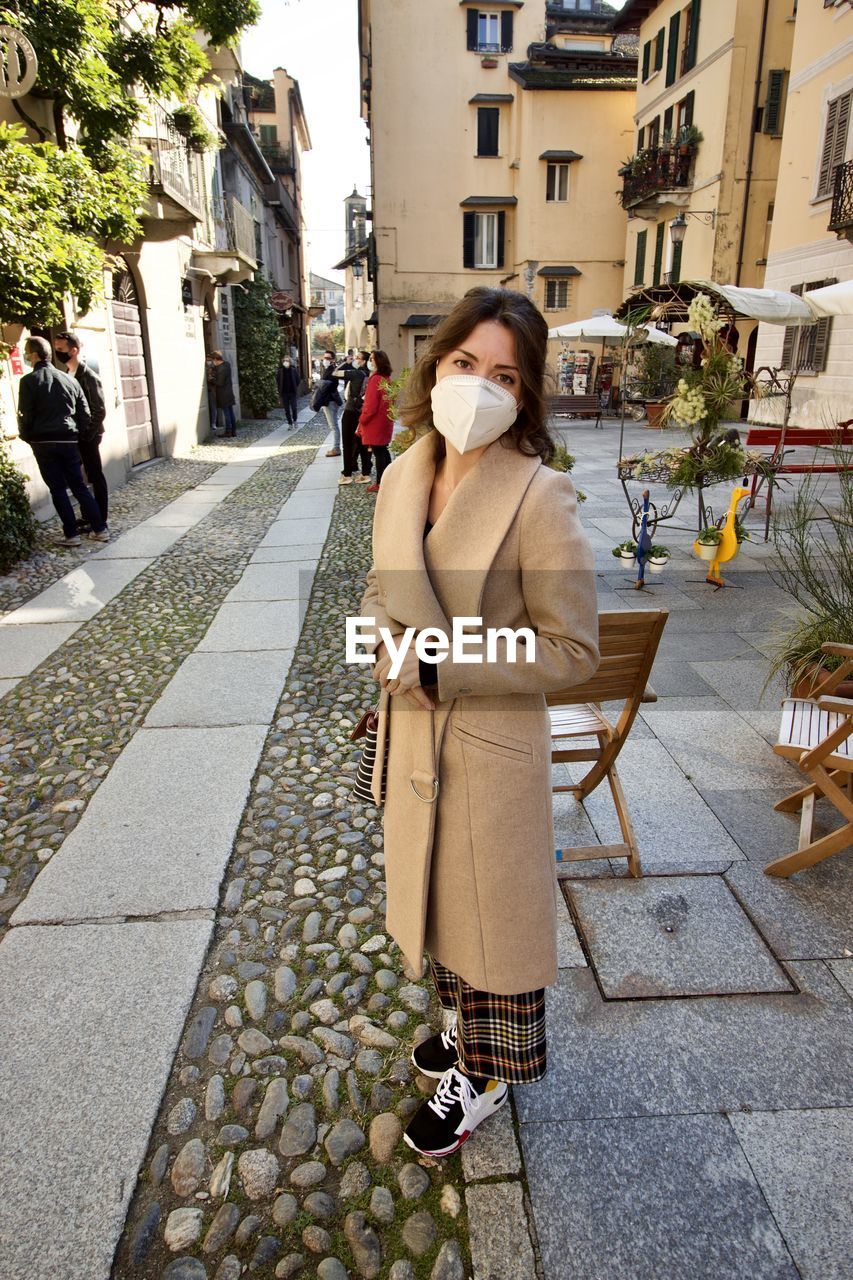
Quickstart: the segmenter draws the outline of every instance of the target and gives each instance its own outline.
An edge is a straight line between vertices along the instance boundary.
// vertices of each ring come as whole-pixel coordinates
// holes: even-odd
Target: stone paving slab
[[[196,652],[188,656],[147,716],[145,727],[267,725],[271,722],[289,669],[292,650],[244,653],[237,660],[230,654]]]
[[[323,546],[321,542],[295,543],[291,545],[260,547],[254,552],[250,560],[250,565],[256,564],[285,563],[295,561],[317,562],[322,554]]]
[[[7,679],[0,679],[0,698],[13,689],[20,681],[16,678],[11,678]]]
[[[285,517],[278,520],[272,524],[264,538],[259,544],[260,548],[280,546],[296,546],[324,540],[328,527],[328,517],[312,517],[293,519]]]
[[[293,649],[298,639],[306,604],[304,600],[286,600],[282,601],[242,601],[223,604],[198,647],[198,652],[251,652]]]
[[[139,558],[149,560],[157,557],[167,550],[184,535],[185,530],[181,528],[154,526],[145,521],[107,544],[93,556],[90,563],[103,560]]]
[[[647,874],[663,869],[687,871],[714,866],[724,871],[732,860],[741,860],[744,855],[661,742],[650,740],[627,741],[620,754],[617,765],[640,852],[642,866]],[[602,844],[621,842],[622,836],[609,787],[603,783],[584,799],[584,807]],[[699,701],[672,697],[655,704],[643,704],[642,713],[671,705]],[[569,773],[578,780],[585,771],[585,766],[573,762],[568,765]]]
[[[77,825],[37,879],[13,917],[13,925],[155,914],[216,907],[221,876],[230,852],[266,732],[262,727],[141,729],[121,753]]]
[[[477,1131],[477,1141],[466,1142],[461,1149],[462,1168],[466,1181],[500,1177],[515,1177],[521,1174],[521,1157],[517,1142],[511,1104],[507,1103],[494,1117]]]
[[[661,878],[646,876],[640,879],[578,881],[564,885],[564,892],[569,895],[602,990],[609,1000],[790,990],[794,989],[722,878],[715,876],[672,876]]]
[[[81,622],[68,622],[21,625],[5,628],[0,639],[0,678],[21,677],[27,676],[71,636],[80,627]]]
[[[559,968],[568,968],[580,966],[586,966],[587,962],[575,927],[569,912],[565,899],[558,885],[556,892],[557,920],[557,962]]]
[[[153,562],[152,558],[92,560],[84,566],[79,566],[27,603],[0,619],[0,627],[73,621],[84,621],[93,617],[130,582]],[[0,633],[0,644],[4,633]]]
[[[545,1280],[731,1280],[801,1280],[745,1156],[725,1117],[716,1115],[686,1115],[522,1125],[521,1133]]]
[[[205,503],[200,502],[193,505],[182,504],[178,501],[164,508],[154,516],[150,517],[147,523],[150,527],[162,527],[186,530],[198,524],[202,519],[220,504],[216,501]]]
[[[207,485],[216,488],[223,488],[239,485],[263,466],[268,457],[277,452],[279,446],[275,446],[267,456],[261,457],[255,455],[248,457],[235,458],[234,461],[223,467],[206,480]]]
[[[754,920],[776,955],[783,959],[816,959],[841,958],[853,952],[853,917],[849,908],[853,894],[853,849],[836,855],[787,879],[766,875],[757,863],[750,862],[731,867],[725,877]],[[796,849],[796,840],[785,851]]]
[[[758,732],[772,745],[777,742],[781,713],[781,702],[788,695],[784,680],[777,676],[762,695],[762,688],[767,672],[767,661],[756,654],[755,660],[731,658],[725,661],[694,661],[692,665],[698,674]]]
[[[734,790],[719,790],[704,787],[700,780],[695,783],[704,801],[724,826],[748,860],[764,864],[797,847],[800,816],[776,812],[773,805],[791,792],[796,784],[794,777],[788,787],[769,786],[763,791],[754,789]],[[822,818],[825,812],[820,806],[816,815],[815,830],[823,833]]]
[[[703,698],[699,706],[696,699],[672,697],[655,704],[643,704],[639,713],[659,740],[687,775],[693,778],[697,784],[713,790],[754,788],[764,790],[769,786],[786,786],[794,776],[791,766],[773,753],[766,741],[735,711],[722,699]]]
[[[240,601],[268,601],[307,600],[310,593],[317,561],[308,560],[281,561],[264,564],[248,564],[240,580],[226,597],[225,603]]]
[[[529,1236],[521,1186],[519,1182],[470,1187],[466,1190],[465,1197],[469,1221],[471,1251],[475,1280],[537,1280],[534,1255]]]
[[[295,490],[283,507],[280,518],[285,520],[298,519],[329,519],[337,494],[337,485],[335,490],[324,488],[320,490]]]
[[[853,1147],[853,1110],[846,1109],[810,1110],[731,1115],[729,1119],[776,1222],[802,1276],[822,1280],[849,1280],[853,1255],[853,1165],[850,1158]]]
[[[556,984],[546,991],[550,1067],[544,1079],[533,1087],[516,1090],[515,1103],[522,1123],[617,1116],[673,1114],[723,1110],[853,1106],[853,1075],[838,1064],[848,1062],[853,1048],[853,1004],[821,961],[803,961],[786,966],[802,994],[768,994],[655,1001],[603,1001],[589,969],[561,969]]]
[[[853,999],[853,959],[848,959],[844,959],[827,961],[827,966],[839,982]]]
[[[0,1032],[4,1044],[0,1062],[0,1179],[0,1246],[3,1280],[31,1280],[49,1276],[64,1280],[107,1280],[130,1199],[211,934],[211,921],[198,919],[179,922],[13,929],[0,947]]]
[[[659,697],[684,696],[701,696],[714,695],[716,690],[699,675],[694,664],[685,657],[681,659],[672,659],[658,656],[655,660],[649,679]]]
[[[553,793],[553,810],[556,848],[568,852],[574,846],[588,846],[597,843],[596,831],[583,805],[569,793]],[[557,876],[583,877],[610,874],[609,860],[603,858],[572,862],[557,861]],[[553,773],[561,772],[560,781],[566,781],[569,776],[565,765],[552,766]],[[567,912],[568,908],[560,895],[561,908]]]

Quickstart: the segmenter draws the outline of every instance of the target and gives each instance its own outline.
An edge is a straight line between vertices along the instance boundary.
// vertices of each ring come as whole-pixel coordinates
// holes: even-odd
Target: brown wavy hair
[[[494,320],[506,327],[515,338],[517,362],[522,385],[520,406],[517,419],[500,440],[529,456],[539,456],[547,465],[554,457],[554,444],[547,427],[546,382],[546,360],[548,325],[538,308],[522,293],[501,288],[480,286],[469,290],[449,314],[443,318],[415,365],[403,391],[398,417],[406,427],[434,427],[430,394],[436,381],[436,361],[462,346],[473,329],[483,321]]]

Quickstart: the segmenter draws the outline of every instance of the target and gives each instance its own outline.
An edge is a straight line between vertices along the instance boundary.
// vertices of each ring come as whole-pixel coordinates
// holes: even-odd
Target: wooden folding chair
[[[621,784],[614,764],[632,726],[642,701],[656,700],[653,692],[646,693],[647,682],[669,611],[628,609],[623,611],[604,611],[599,614],[599,645],[601,661],[596,674],[583,684],[546,695],[551,723],[552,743],[557,744],[567,739],[595,737],[597,747],[552,747],[552,763],[571,761],[591,761],[592,767],[579,784],[553,785],[553,792],[571,792],[581,801],[606,777],[610,787],[624,841],[616,844],[573,848],[564,852],[563,863],[611,857],[627,857],[630,875],[637,877],[642,875],[639,853]],[[602,714],[601,703],[621,700],[625,703],[615,725]]]
[[[824,643],[822,651],[843,657],[843,663],[816,687],[810,699],[784,699],[779,739],[773,750],[783,757],[795,761],[810,783],[774,805],[777,811],[792,812],[802,808],[798,849],[773,861],[763,868],[766,874],[783,877],[813,865],[853,844],[853,699],[834,697],[831,692],[853,671],[853,645]],[[846,820],[842,827],[818,839],[813,834],[816,801],[826,798]]]

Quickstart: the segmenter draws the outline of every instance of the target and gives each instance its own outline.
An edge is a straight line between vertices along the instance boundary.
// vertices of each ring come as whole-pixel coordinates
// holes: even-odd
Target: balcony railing
[[[485,55],[505,54],[511,52],[513,46],[505,46],[500,43],[492,43],[478,42],[475,48],[475,52]]]
[[[266,187],[265,192],[265,198],[268,205],[279,209],[288,229],[298,234],[300,230],[300,221],[299,212],[295,201],[290,192],[281,180],[277,179],[275,183]]]
[[[691,187],[693,163],[697,149],[696,145],[650,148],[637,153],[630,166],[620,171],[623,178],[623,188],[621,194],[621,202],[624,208],[633,207],[660,192]]]
[[[260,143],[260,149],[271,170],[275,173],[292,174],[294,169],[292,152],[287,148],[283,148],[276,144],[270,144]]]
[[[195,159],[184,136],[177,130],[171,116],[157,102],[152,105],[154,134],[139,139],[149,152],[152,164],[150,179],[152,188],[196,218],[200,218],[202,213],[202,201],[197,185]]]
[[[833,196],[828,229],[842,235],[850,236],[853,231],[853,160],[836,165],[834,175]]]
[[[253,263],[257,261],[256,254],[255,220],[250,212],[231,194],[216,202],[214,212],[215,234],[215,246],[218,251],[235,252]]]

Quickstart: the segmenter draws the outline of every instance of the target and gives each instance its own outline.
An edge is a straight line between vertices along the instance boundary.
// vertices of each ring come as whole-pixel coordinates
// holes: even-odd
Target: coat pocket
[[[465,743],[491,753],[518,760],[532,762],[534,758],[534,752],[531,745],[520,740],[499,734],[490,728],[485,730],[475,725],[454,719],[451,724],[451,729],[455,737]]]

